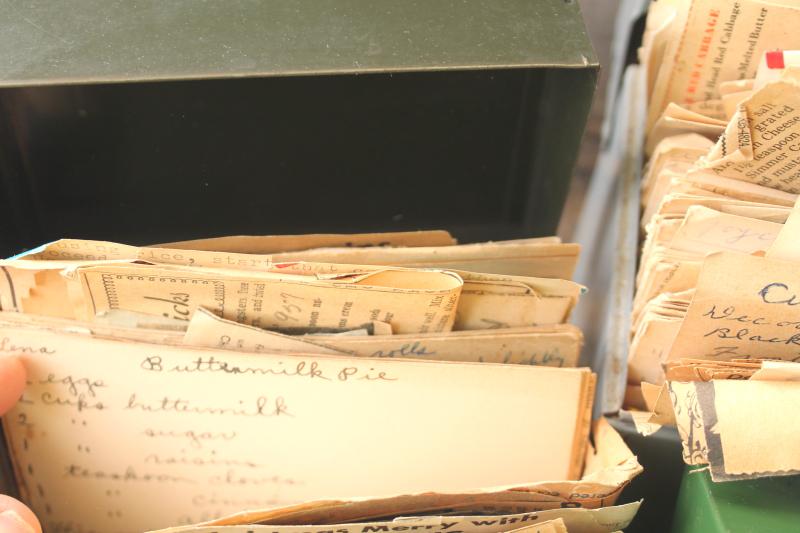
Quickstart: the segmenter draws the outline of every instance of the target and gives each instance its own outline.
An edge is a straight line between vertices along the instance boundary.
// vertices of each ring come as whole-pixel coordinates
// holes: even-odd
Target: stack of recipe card
[[[647,152],[649,157],[642,187],[642,227],[645,231],[634,299],[626,402],[641,430],[648,434],[664,423],[676,423],[683,441],[685,462],[710,465],[714,481],[800,473],[800,425],[793,416],[782,416],[800,406],[800,390],[795,383],[800,352],[800,216],[797,202],[800,191],[800,53],[790,50],[800,47],[800,2],[793,0],[680,0],[654,2],[649,10],[641,54],[649,100]]]
[[[689,338],[687,325],[673,351],[673,343],[688,311],[693,316],[698,308],[688,310],[696,290],[706,293],[706,286],[697,282],[709,254],[728,252],[730,259],[713,258],[739,270],[745,255],[768,251],[783,228],[800,191],[800,58],[796,52],[773,50],[800,46],[800,35],[788,29],[800,23],[800,2],[747,0],[733,3],[716,0],[654,1],[649,12],[640,56],[645,69],[644,83],[649,91],[649,140],[653,144],[642,185],[642,227],[645,231],[633,310],[633,337],[629,358],[628,405],[643,405],[639,385],[643,381],[658,384],[664,382],[664,363],[701,354],[727,360],[750,355],[772,357],[778,354],[745,353],[737,343],[706,331]],[[660,136],[657,124],[668,122],[665,114],[670,106],[720,121],[721,127],[712,133],[697,125],[699,120],[672,122],[674,136]],[[737,309],[721,301],[714,310],[704,308],[700,314],[726,325],[723,316],[736,319]],[[705,277],[708,283],[718,285],[720,290],[732,289],[741,280]]]
[[[213,521],[197,531],[250,531],[259,524],[320,527],[320,531],[361,529],[338,524],[368,521],[372,532],[414,527],[447,531],[456,524],[479,533],[507,531],[530,526],[542,531],[615,531],[631,521],[639,504],[613,506],[621,490],[642,468],[606,421],[595,422],[593,446],[589,438],[595,375],[578,366],[582,334],[566,321],[584,289],[570,280],[578,254],[578,246],[551,238],[459,245],[444,231],[406,233],[217,238],[144,247],[96,241],[62,239],[0,263],[0,336],[3,353],[19,354],[28,370],[28,388],[3,424],[20,495],[36,511],[48,531],[134,532]]]

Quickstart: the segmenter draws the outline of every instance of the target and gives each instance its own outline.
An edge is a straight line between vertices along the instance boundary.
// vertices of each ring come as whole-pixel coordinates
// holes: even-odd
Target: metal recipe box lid
[[[64,235],[147,242],[229,233],[384,230],[442,226],[469,240],[553,233],[558,221],[596,82],[598,66],[576,0],[418,0],[129,1],[80,0],[62,3],[39,1],[8,3],[0,24],[0,184],[13,227],[0,244],[4,253]]]

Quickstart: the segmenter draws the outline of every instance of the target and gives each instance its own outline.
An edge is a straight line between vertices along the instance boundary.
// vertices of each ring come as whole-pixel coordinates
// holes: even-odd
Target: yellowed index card
[[[3,420],[22,494],[51,532],[70,524],[75,531],[134,532],[196,522],[250,508],[262,508],[333,497],[385,496],[426,491],[453,491],[557,479],[577,479],[581,475],[589,428],[594,378],[588,369],[558,369],[517,365],[446,363],[304,355],[253,354],[105,339],[32,327],[13,313],[0,315],[0,333],[4,350],[21,354],[30,380],[22,401]]]
[[[699,358],[727,360],[737,358],[777,358],[787,360],[800,360],[800,270],[797,263],[735,253],[723,252],[708,256],[703,265],[697,284],[697,290],[687,312],[671,350],[668,359]]]
[[[698,205],[690,207],[680,227],[669,244],[670,248],[697,254],[701,256],[711,252],[728,250],[748,253],[769,249],[784,225],[778,223],[724,213]]]
[[[480,243],[444,247],[390,248],[324,248],[299,252],[275,254],[272,259],[277,262],[292,261],[333,262],[363,265],[369,264],[448,269],[495,274],[549,278],[571,279],[576,265],[580,249],[579,244],[554,242],[548,239],[523,239],[523,240]]]
[[[797,383],[730,380],[715,380],[713,384],[716,425],[707,429],[720,436],[725,472],[729,475],[749,475],[766,472],[784,473],[796,473],[800,468],[800,420],[791,414],[800,409],[800,388]]]

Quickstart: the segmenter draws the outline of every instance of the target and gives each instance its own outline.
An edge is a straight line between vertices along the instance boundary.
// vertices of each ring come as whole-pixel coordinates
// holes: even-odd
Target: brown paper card
[[[710,172],[694,169],[690,174],[680,179],[696,187],[701,188],[710,192],[734,199],[756,202],[769,205],[792,207],[797,199],[797,195],[747,182],[718,176]]]
[[[697,290],[669,354],[669,360],[688,358],[727,360],[737,358],[777,358],[787,360],[799,360],[800,354],[800,310],[796,304],[800,302],[793,291],[800,286],[800,272],[795,263],[733,253],[723,252],[706,257],[697,285]]]
[[[329,355],[338,353],[361,357],[398,358],[410,358],[441,361],[484,362],[565,367],[577,367],[583,337],[580,328],[567,324],[550,326],[473,331],[451,332],[444,334],[373,336],[339,336],[323,335],[292,337],[251,327],[222,319],[201,308],[192,318],[183,340],[188,345],[261,353],[276,353],[297,352]]]
[[[724,213],[701,206],[692,206],[688,210],[682,224],[669,244],[670,248],[704,256],[717,251],[735,251],[745,253],[751,253],[769,248],[783,227],[783,224]]]

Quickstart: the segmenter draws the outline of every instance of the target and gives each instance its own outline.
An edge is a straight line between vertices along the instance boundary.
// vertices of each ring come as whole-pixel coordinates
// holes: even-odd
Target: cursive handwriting
[[[395,381],[398,379],[396,378],[389,377],[385,371],[377,371],[375,374],[375,368],[370,368],[369,371],[362,371],[356,367],[345,367],[338,372],[337,379],[340,381],[347,381],[353,379],[372,381]],[[360,372],[363,375],[359,375]]]
[[[565,362],[564,356],[561,356],[558,349],[554,349],[553,352],[546,350],[543,354],[535,353],[526,356],[515,358],[512,351],[508,351],[505,355],[502,362],[507,364],[512,362],[516,362],[516,364],[524,364],[534,366],[552,366],[563,367]]]
[[[168,482],[195,483],[195,481],[187,478],[165,474],[138,473],[132,466],[128,466],[123,472],[108,472],[103,470],[87,468],[76,464],[71,464],[65,467],[65,476],[67,477],[129,482],[141,481],[146,482]]]
[[[70,375],[63,377],[57,377],[53,374],[49,374],[46,378],[39,381],[39,384],[46,385],[66,385],[68,392],[74,396],[77,396],[79,392],[85,392],[94,398],[96,395],[96,389],[106,387],[105,383],[101,380],[92,380],[88,378],[76,378]]]
[[[203,448],[203,441],[218,441],[216,440],[229,441],[235,439],[237,435],[236,431],[224,432],[214,432],[187,430],[183,431],[179,430],[161,430],[150,428],[146,428],[142,433],[151,438],[171,438],[188,439],[193,447],[198,448]]]
[[[218,496],[215,492],[209,495],[205,494],[197,494],[192,497],[192,504],[199,507],[221,506],[241,508],[261,508],[275,506],[283,502],[276,499],[265,499],[256,497],[248,498],[233,498],[226,496]]]
[[[738,314],[736,311],[735,306],[728,306],[719,311],[717,307],[715,303],[712,308],[701,316],[716,320],[729,320],[744,323],[751,323],[755,325],[768,325],[770,324],[765,317],[752,317],[746,314]]]
[[[716,328],[704,335],[704,337],[714,337],[722,339],[732,339],[775,344],[800,345],[800,333],[787,337],[767,337],[756,334],[752,334],[748,328],[733,329],[731,328],[723,327],[721,328]]]
[[[730,358],[740,357],[742,358],[746,358],[750,357],[739,354],[738,350],[739,346],[735,345],[728,346],[719,346],[713,347],[713,352],[707,355],[711,357]]]
[[[369,356],[373,357],[416,357],[435,355],[436,351],[429,351],[427,347],[417,340],[416,342],[403,344],[399,348],[383,351],[385,350],[380,350],[376,351]]]
[[[294,366],[284,367],[282,361],[277,361],[277,366],[273,368],[259,367],[243,367],[230,364],[226,361],[220,360],[213,356],[205,358],[199,357],[188,364],[176,365],[166,365],[161,356],[149,356],[142,361],[140,367],[145,370],[159,372],[202,373],[206,372],[211,373],[219,372],[230,374],[277,375],[292,377],[298,377],[317,378],[325,380],[331,380],[325,376],[318,363],[314,362],[299,361]]]
[[[524,350],[520,355],[515,355],[514,351],[510,350],[505,352],[500,359],[490,358],[488,362],[497,362],[507,364],[517,364],[535,366],[550,366],[563,367],[565,362],[565,357],[561,356],[558,349],[554,349],[552,353],[546,350],[542,355],[537,352],[528,355]],[[487,362],[486,358],[479,356],[478,359],[479,362]]]
[[[256,485],[271,484],[292,485],[303,484],[290,478],[283,478],[276,475],[270,476],[248,477],[237,474],[235,470],[230,469],[223,475],[217,475],[209,477],[209,483],[214,484],[241,485]]]
[[[0,352],[12,353],[20,355],[27,354],[42,354],[51,355],[56,353],[56,350],[48,348],[44,346],[35,346],[15,345],[9,337],[4,337],[0,342]]]
[[[50,392],[43,392],[40,397],[43,404],[48,405],[68,406],[76,408],[78,412],[92,409],[99,410],[103,410],[108,407],[99,401],[96,402],[87,400],[85,393],[80,393],[76,396],[64,398]]]
[[[184,455],[178,456],[167,456],[156,453],[152,453],[144,457],[144,462],[160,465],[174,465],[178,464],[182,465],[199,466],[236,466],[250,468],[258,468],[262,465],[247,460],[237,459],[229,459],[218,457],[216,450],[211,450],[209,456],[188,456]]]
[[[800,300],[797,299],[797,295],[793,293],[787,295],[790,291],[789,286],[783,283],[773,282],[763,287],[758,293],[764,303],[771,304],[782,304],[791,306],[800,305]]]
[[[259,396],[254,402],[247,404],[240,399],[237,407],[222,407],[194,405],[191,400],[165,397],[154,403],[139,402],[135,393],[130,396],[125,409],[129,410],[133,409],[148,412],[192,413],[196,414],[225,415],[255,417],[294,416],[289,412],[283,396],[278,396],[270,402],[266,396]]]
[[[755,231],[749,228],[736,226],[727,226],[722,228],[722,233],[733,234],[723,241],[729,244],[736,244],[745,239],[753,238],[757,241],[763,241],[771,244],[775,237],[775,233]]]
[[[160,356],[148,356],[140,364],[140,368],[154,372],[201,373],[216,373],[220,372],[235,375],[247,374],[254,375],[271,375],[293,377],[300,377],[330,381],[335,380],[342,382],[354,380],[381,381],[396,381],[396,378],[391,377],[384,371],[377,371],[373,368],[367,370],[351,366],[342,368],[335,374],[335,378],[329,377],[317,361],[307,362],[302,360],[285,367],[283,361],[277,361],[273,367],[242,367],[217,358],[215,356],[199,357],[187,364],[170,365]]]
[[[166,298],[153,296],[143,296],[144,299],[162,302],[172,306],[171,312],[161,312],[164,317],[185,321],[189,321],[189,319],[192,309],[190,305],[190,295],[187,293],[169,293],[170,298]]]

